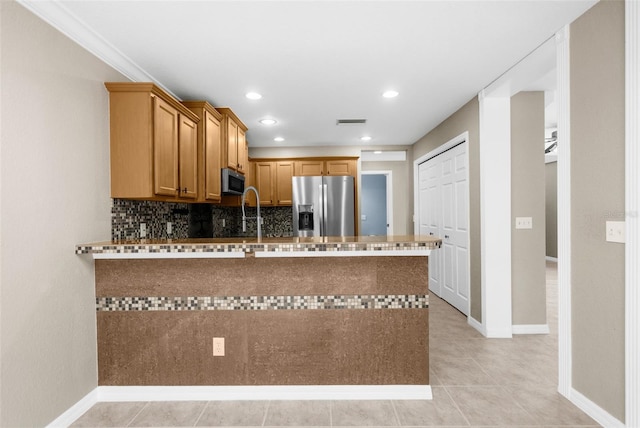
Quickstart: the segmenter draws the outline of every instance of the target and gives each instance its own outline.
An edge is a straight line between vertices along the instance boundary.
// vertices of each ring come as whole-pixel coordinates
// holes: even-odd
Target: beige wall
[[[459,135],[465,132],[469,131],[469,183],[470,259],[470,314],[477,322],[482,322],[481,289],[481,267],[480,201],[479,138],[479,105],[477,97],[475,97],[413,145],[413,160],[417,159]]]
[[[571,191],[572,356],[572,382],[575,389],[619,420],[624,421],[625,382],[624,369],[624,285],[624,244],[605,242],[605,220],[624,220],[625,199],[624,194],[625,165],[624,158],[625,128],[624,23],[624,1],[601,1],[574,22],[570,27]]]
[[[550,162],[545,164],[545,177],[546,183],[545,188],[546,210],[546,235],[545,239],[546,249],[546,256],[556,258],[558,257],[557,248],[557,162]]]
[[[1,426],[45,426],[97,386],[95,297],[92,260],[74,255],[74,244],[110,239],[108,100],[103,80],[124,80],[118,73],[11,0],[0,3],[1,29],[2,141],[0,163],[2,189],[0,215],[1,245],[0,307],[1,327]]]
[[[543,143],[544,139],[544,92],[521,92],[511,98],[511,212],[513,225],[511,237],[512,321],[513,325],[541,325],[546,323],[545,230],[545,171]],[[515,229],[515,217],[532,217],[533,229]]]

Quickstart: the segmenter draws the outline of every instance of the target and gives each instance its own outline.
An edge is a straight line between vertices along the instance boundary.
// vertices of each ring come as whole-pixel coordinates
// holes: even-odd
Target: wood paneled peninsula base
[[[99,386],[383,386],[429,386],[428,317],[428,254],[440,246],[440,240],[393,237],[382,241],[365,238],[304,239],[290,238],[262,240],[155,241],[119,242],[79,245],[75,251],[95,257],[95,271]],[[225,339],[225,356],[213,356],[213,337]]]

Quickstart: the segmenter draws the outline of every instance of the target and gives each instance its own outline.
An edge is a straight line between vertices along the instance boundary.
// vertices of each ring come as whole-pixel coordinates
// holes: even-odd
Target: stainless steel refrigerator
[[[354,236],[354,179],[350,176],[297,176],[292,178],[293,190],[293,235],[301,237],[324,236]]]

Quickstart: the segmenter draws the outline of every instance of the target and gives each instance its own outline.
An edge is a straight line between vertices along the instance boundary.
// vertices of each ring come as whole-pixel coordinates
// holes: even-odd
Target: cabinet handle
[[[449,235],[445,235],[445,238],[448,239],[449,237]]]
[[[186,194],[188,190],[186,187],[183,189],[184,194],[185,193]]]

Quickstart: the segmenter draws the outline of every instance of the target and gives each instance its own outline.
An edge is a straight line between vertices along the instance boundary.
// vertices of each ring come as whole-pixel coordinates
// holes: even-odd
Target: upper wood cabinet
[[[222,116],[212,105],[205,101],[184,101],[183,104],[197,115],[200,120],[200,125],[198,126],[197,143],[198,175],[200,179],[198,185],[198,202],[221,202],[221,195],[221,122]]]
[[[296,160],[295,171],[295,176],[311,176],[334,175],[345,175],[356,176],[357,172],[357,158],[310,158],[308,159],[300,159]]]
[[[237,116],[233,112],[230,108],[216,108],[221,113],[222,117],[221,123],[222,127],[222,145],[223,149],[222,158],[222,163],[223,167],[232,169],[244,175],[248,166],[248,151],[246,139],[246,134],[247,128]]]
[[[335,159],[331,160],[325,160],[325,167],[326,175],[340,175],[342,176],[347,175],[354,176],[354,178],[356,174],[357,162],[355,159]]]
[[[254,178],[254,182],[260,196],[260,204],[266,206],[292,206],[292,180],[294,169],[294,162],[285,160],[280,161],[266,160],[253,160],[249,163],[253,166]]]
[[[294,161],[279,161],[275,163],[275,180],[276,192],[275,199],[277,205],[292,205],[292,178],[294,175]]]
[[[197,124],[200,120],[197,116],[160,88],[151,83],[109,82],[104,83],[110,94],[110,138],[111,160],[111,198],[166,200],[194,200],[198,195],[197,183]]]
[[[255,184],[256,188],[258,189],[260,204],[264,206],[274,205],[275,187],[275,166],[274,162],[254,162]]]

